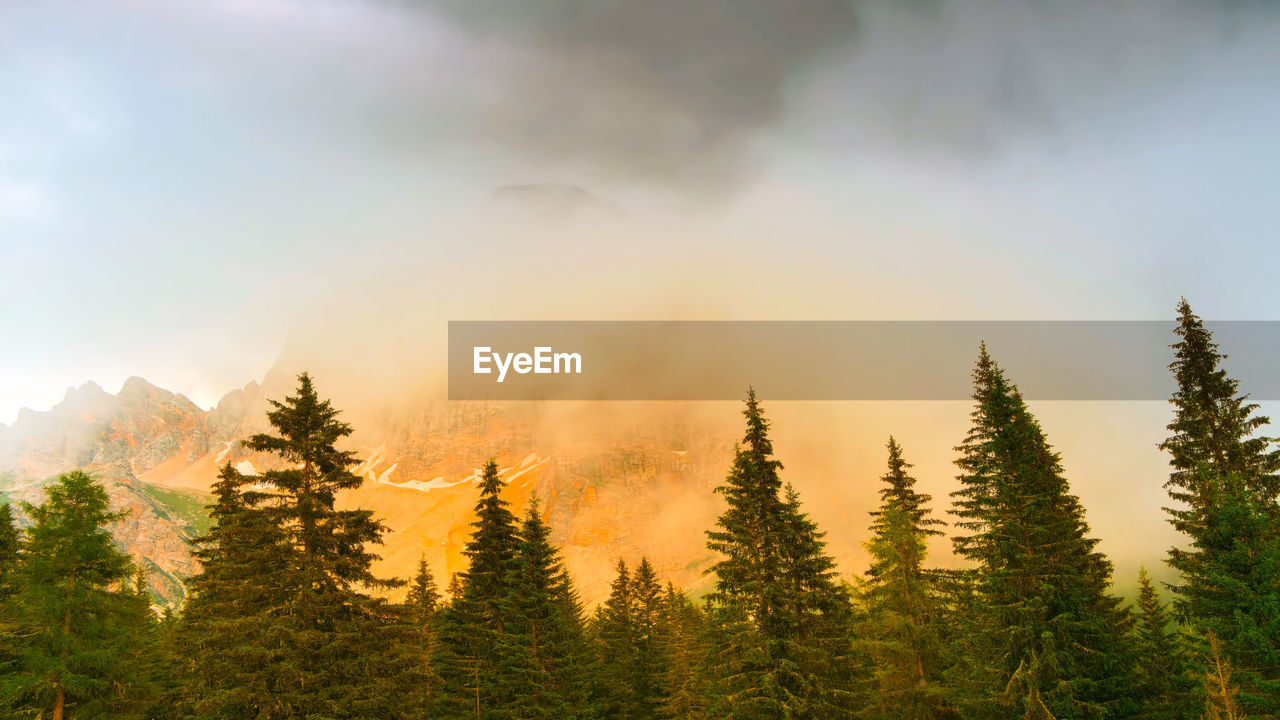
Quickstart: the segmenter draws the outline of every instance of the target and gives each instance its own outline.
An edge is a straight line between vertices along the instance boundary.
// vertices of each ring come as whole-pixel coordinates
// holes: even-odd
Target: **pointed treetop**
[[[2,503],[0,507],[0,562],[5,562],[5,560],[18,552],[19,536],[11,507],[8,503]]]
[[[503,483],[499,475],[499,469],[495,459],[491,458],[486,463],[482,471],[481,486],[481,494],[491,496],[500,495],[503,486]]]
[[[406,600],[407,604],[426,612],[430,613],[434,611],[439,603],[440,597],[435,580],[425,556],[421,556],[417,571],[411,583]]]
[[[252,450],[275,453],[289,462],[314,465],[321,474],[344,470],[358,463],[353,453],[336,450],[333,446],[339,440],[352,434],[352,426],[339,420],[340,411],[334,408],[329,400],[320,400],[309,375],[305,372],[298,375],[298,385],[294,395],[286,397],[283,401],[269,400],[272,409],[267,414],[269,422],[280,435],[256,434],[244,442],[244,446]]]
[[[891,435],[886,446],[888,450],[887,471],[881,478],[883,486],[880,490],[881,506],[870,513],[875,520],[872,526],[873,531],[879,532],[884,530],[886,513],[897,511],[903,513],[912,526],[929,535],[940,535],[939,531],[925,528],[931,526],[945,524],[940,520],[931,518],[928,506],[932,499],[932,495],[916,492],[914,488],[917,481],[907,472],[913,465],[905,460],[901,445]]]
[[[748,449],[760,456],[772,454],[773,450],[771,442],[768,437],[768,432],[770,425],[759,402],[754,387],[749,387],[746,399],[746,406],[742,412],[747,420],[747,425],[743,443]]]

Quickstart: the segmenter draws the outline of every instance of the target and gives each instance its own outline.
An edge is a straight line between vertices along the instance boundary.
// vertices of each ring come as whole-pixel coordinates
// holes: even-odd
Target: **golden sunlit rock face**
[[[339,498],[341,505],[371,509],[389,528],[379,568],[384,576],[407,576],[424,556],[443,581],[466,566],[462,551],[470,533],[480,468],[489,457],[496,458],[507,486],[506,499],[522,514],[535,492],[585,603],[602,600],[618,558],[633,562],[648,555],[662,575],[696,592],[710,560],[703,534],[718,510],[712,488],[722,476],[731,454],[731,435],[671,412],[614,416],[595,408],[581,409],[570,417],[560,408],[436,402],[411,411],[343,413],[356,429],[350,446],[362,461],[355,471],[366,479],[363,486]],[[12,499],[41,502],[45,480],[76,467],[88,467],[108,489],[115,507],[127,510],[127,518],[113,529],[120,544],[149,568],[154,591],[171,602],[184,596],[182,579],[196,571],[186,541],[208,526],[203,507],[219,467],[227,463],[250,475],[272,467],[274,458],[245,450],[239,441],[266,428],[267,391],[255,383],[230,393],[208,412],[184,398],[134,377],[114,396],[92,383],[69,391],[63,401],[47,412],[25,412],[12,427],[0,428],[0,491]]]

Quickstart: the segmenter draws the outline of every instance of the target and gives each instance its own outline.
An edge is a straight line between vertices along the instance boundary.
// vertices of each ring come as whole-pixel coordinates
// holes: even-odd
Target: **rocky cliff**
[[[490,456],[496,457],[508,484],[507,497],[519,511],[536,492],[586,602],[604,597],[615,561],[649,555],[663,574],[686,586],[696,586],[709,559],[701,535],[716,515],[712,487],[728,465],[731,438],[665,413],[659,418],[585,412],[569,418],[533,406],[430,402],[414,407],[345,416],[358,429],[351,446],[363,460],[356,470],[366,478],[364,486],[341,497],[342,504],[373,509],[390,528],[380,569],[384,575],[409,575],[420,557],[427,557],[442,580],[464,567],[461,550],[469,534],[479,469]],[[184,594],[183,579],[196,570],[186,541],[208,526],[203,507],[219,467],[228,461],[247,474],[269,468],[274,459],[247,451],[239,444],[246,436],[265,429],[266,395],[279,396],[288,389],[288,377],[275,372],[264,382],[269,391],[254,383],[229,393],[213,408],[205,411],[186,398],[132,377],[115,396],[93,383],[69,389],[63,400],[46,412],[23,411],[12,427],[0,427],[0,500],[41,502],[43,486],[56,474],[80,467],[95,473],[127,518],[113,529],[122,547],[149,567],[153,591],[167,602],[179,602]]]

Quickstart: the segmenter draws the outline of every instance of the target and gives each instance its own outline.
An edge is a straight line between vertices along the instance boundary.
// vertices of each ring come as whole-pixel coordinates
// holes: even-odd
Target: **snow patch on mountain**
[[[365,476],[377,483],[399,488],[409,489],[425,492],[453,487],[466,483],[478,484],[484,471],[480,468],[474,468],[472,474],[455,481],[449,481],[442,477],[436,477],[429,481],[413,480],[394,482],[388,479],[391,472],[398,465],[394,464],[380,475],[374,475],[372,464],[365,472]],[[549,461],[550,457],[541,457],[534,453],[529,453],[519,464],[499,469],[498,475],[508,484],[540,468]],[[366,461],[361,467],[370,462]]]

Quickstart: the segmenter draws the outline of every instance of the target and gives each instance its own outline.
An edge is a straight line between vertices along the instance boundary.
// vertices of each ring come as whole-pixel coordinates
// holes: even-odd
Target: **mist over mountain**
[[[490,456],[498,459],[508,499],[520,509],[535,492],[542,498],[549,522],[586,599],[594,602],[604,594],[616,558],[647,555],[675,581],[697,587],[708,556],[699,529],[715,518],[711,490],[731,451],[730,438],[678,412],[637,422],[579,410],[602,424],[592,433],[565,433],[567,416],[550,417],[544,408],[511,404],[501,407],[475,403],[426,403],[413,409],[355,406],[343,415],[357,427],[352,446],[362,461],[356,471],[365,478],[364,486],[341,497],[342,505],[369,508],[391,528],[380,571],[406,577],[425,556],[443,577],[466,568],[461,549],[469,534],[479,470]],[[210,411],[135,376],[114,396],[92,382],[68,390],[65,398],[47,412],[24,411],[11,427],[0,428],[0,498],[39,503],[43,486],[57,474],[84,466],[108,488],[114,507],[128,512],[114,532],[121,547],[153,569],[153,589],[171,603],[184,595],[183,580],[196,570],[186,542],[208,524],[203,506],[220,467],[228,462],[247,475],[276,466],[276,461],[240,446],[249,435],[266,430],[267,398],[284,397],[293,373],[277,368],[263,380],[229,392]]]

